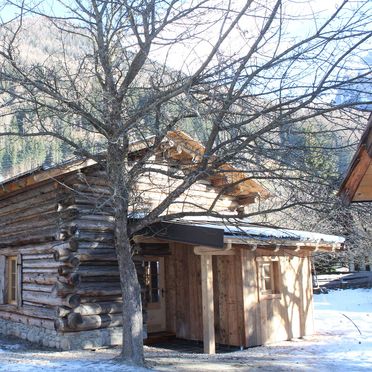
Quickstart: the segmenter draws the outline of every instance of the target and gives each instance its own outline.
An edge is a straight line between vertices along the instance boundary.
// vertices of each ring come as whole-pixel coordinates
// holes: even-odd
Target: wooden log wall
[[[58,208],[60,215],[60,227],[61,235],[68,235],[70,244],[74,247],[74,252],[64,247],[54,250],[54,258],[67,264],[59,267],[59,273],[65,280],[60,279],[53,289],[53,293],[58,296],[74,295],[79,297],[81,306],[70,308],[62,305],[57,307],[57,318],[54,325],[58,331],[70,332],[122,326],[122,297],[121,293],[119,271],[114,243],[114,223],[112,206],[110,202],[110,191],[107,184],[104,172],[91,167],[68,177],[64,181],[64,197],[60,200]],[[139,280],[144,292],[143,277],[143,257],[138,253],[134,258]],[[146,323],[146,307],[143,306],[143,318]]]
[[[63,248],[54,250],[54,259],[65,264],[59,267],[59,275],[66,279],[58,281],[53,290],[54,296],[76,296],[80,299],[79,306],[71,308],[61,304],[57,307],[56,312],[55,328],[60,331],[69,332],[98,329],[122,325],[122,300],[118,267],[114,243],[114,221],[109,189],[103,172],[93,168],[74,174],[64,179],[65,186],[62,186],[64,195],[59,201],[58,207],[59,215],[60,234],[68,236],[75,250]]]
[[[207,210],[214,203],[213,211],[217,212],[230,213],[236,209],[237,205],[235,198],[219,194],[217,189],[207,182],[199,182],[194,184],[173,203],[169,207],[167,210],[168,213],[175,213],[183,211],[194,212],[201,212]],[[180,184],[182,180],[176,180],[161,174],[149,173],[140,178],[137,183],[137,191],[135,196],[137,204],[137,207],[143,205],[145,209],[149,207],[154,208],[173,190]],[[168,169],[164,163],[164,170]]]
[[[65,281],[67,286],[71,284],[68,278],[59,276],[60,267],[75,267],[79,264],[78,260],[55,260],[55,251],[73,252],[77,248],[68,240],[68,234],[61,235],[58,224],[60,219],[58,208],[59,186],[57,182],[51,181],[11,194],[0,200],[0,255],[4,257],[9,256],[17,256],[19,268],[18,287],[18,306],[0,304],[0,314],[1,318],[50,329],[54,329],[55,311],[55,306],[65,306],[71,308],[78,306],[80,302],[79,295],[69,294],[61,296],[54,296],[53,291],[60,278]]]

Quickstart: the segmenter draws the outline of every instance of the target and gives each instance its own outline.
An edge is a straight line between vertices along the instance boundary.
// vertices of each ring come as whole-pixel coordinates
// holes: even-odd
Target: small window
[[[260,296],[263,296],[263,298],[273,298],[280,297],[279,278],[279,262],[277,258],[263,257],[258,257],[257,260],[258,265],[257,266],[258,270],[259,290]]]
[[[273,269],[274,264],[273,262],[269,262],[267,263],[263,263],[261,266],[262,273],[261,271],[262,278],[261,289],[262,294],[263,293],[270,293],[270,294],[274,292],[274,267]]]
[[[6,303],[11,304],[17,304],[17,257],[15,256],[9,256],[11,257],[7,257],[6,264],[6,274],[7,286]]]

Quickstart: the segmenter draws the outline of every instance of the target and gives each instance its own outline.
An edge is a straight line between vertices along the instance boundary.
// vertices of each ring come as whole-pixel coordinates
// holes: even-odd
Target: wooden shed
[[[341,186],[339,194],[345,204],[349,204],[352,202],[365,202],[372,201],[372,114],[370,114],[366,129],[363,134],[355,154],[352,160],[346,176]]]
[[[205,352],[214,353],[216,343],[246,347],[308,335],[313,332],[312,311],[311,252],[318,250],[334,250],[342,245],[343,240],[335,236],[253,226],[243,222],[229,226],[218,220],[177,220],[153,225],[134,237],[137,252],[134,258],[143,293],[145,339],[155,333],[166,332],[179,338],[204,341]],[[0,196],[0,332],[13,335],[61,349],[88,348],[120,344],[122,331],[121,296],[118,267],[115,253],[112,210],[108,199],[109,191],[103,170],[92,161],[74,161],[49,169],[38,169],[11,179],[1,185]],[[236,217],[236,210],[247,203],[253,203],[256,197],[268,194],[259,184],[249,180],[219,197],[221,184],[228,182],[225,177],[219,176],[196,184],[168,210],[177,211],[180,205],[191,210],[212,206],[215,212],[229,213]],[[138,182],[138,198],[143,209],[132,209],[133,218],[137,218],[161,199],[172,186],[166,179],[159,179],[150,174]],[[181,133],[171,133],[164,153],[166,166],[168,157],[172,157],[172,165],[184,153],[195,152],[200,145]],[[134,144],[132,152],[137,152],[142,148],[140,144]],[[245,176],[233,171],[234,179]]]

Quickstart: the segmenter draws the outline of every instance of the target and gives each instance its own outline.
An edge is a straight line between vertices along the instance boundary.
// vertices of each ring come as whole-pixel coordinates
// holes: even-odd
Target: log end
[[[82,317],[80,313],[70,313],[67,317],[67,321],[68,327],[72,328],[73,329],[77,328],[77,326],[83,323],[83,321]]]
[[[57,307],[55,313],[57,318],[61,318],[65,317],[69,314],[71,313],[71,309],[63,306],[59,306],[61,307]]]
[[[66,297],[66,302],[71,308],[75,308],[80,305],[81,300],[80,295],[75,294],[71,294]]]
[[[66,331],[70,330],[68,328],[67,319],[63,318],[58,318],[54,320],[54,327],[56,331]]]
[[[71,238],[68,242],[69,243],[69,247],[70,251],[75,252],[78,250],[79,245],[79,241],[75,238]]]

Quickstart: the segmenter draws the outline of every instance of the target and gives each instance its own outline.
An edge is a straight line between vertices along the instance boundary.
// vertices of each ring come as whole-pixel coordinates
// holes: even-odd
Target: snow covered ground
[[[272,345],[210,356],[199,354],[182,353],[165,349],[150,347],[146,347],[146,359],[149,366],[156,370],[166,371],[318,371],[346,372],[372,370],[372,289],[347,290],[333,291],[327,294],[315,295],[315,326],[318,334],[305,339],[283,342]],[[0,372],[68,371],[111,372],[143,372],[147,370],[117,365],[113,359],[118,353],[118,349],[103,349],[98,351],[60,352],[37,348],[25,342],[14,339],[4,337],[0,339]]]

